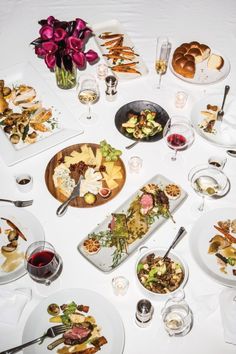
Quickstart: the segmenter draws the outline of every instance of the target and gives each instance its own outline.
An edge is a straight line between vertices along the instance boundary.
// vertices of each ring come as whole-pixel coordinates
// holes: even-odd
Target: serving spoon
[[[185,232],[186,234],[186,231],[184,227],[180,227],[180,228],[174,239],[166,252],[163,257],[163,259],[164,261],[167,257],[172,248],[174,248],[176,244],[177,244],[179,240],[183,235]]]
[[[140,142],[142,141],[140,140],[138,140],[129,145],[124,148],[129,149],[130,149],[136,145]]]

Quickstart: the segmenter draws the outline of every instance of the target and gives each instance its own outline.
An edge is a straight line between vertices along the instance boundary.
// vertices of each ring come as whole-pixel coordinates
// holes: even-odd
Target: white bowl
[[[139,249],[140,253],[141,252],[140,256],[139,256],[135,266],[135,271],[136,279],[139,285],[139,287],[146,297],[147,295],[150,297],[155,300],[164,300],[172,296],[177,293],[180,289],[183,289],[188,279],[189,271],[188,272],[188,267],[185,261],[178,255],[175,252],[171,251],[170,252],[168,256],[170,259],[178,263],[181,267],[184,273],[184,277],[183,280],[180,285],[177,289],[171,292],[165,294],[157,293],[151,291],[144,287],[144,286],[140,281],[138,277],[137,271],[137,267],[139,263],[144,261],[148,255],[154,253],[155,257],[160,256],[164,256],[165,252],[166,254],[167,249],[157,248],[149,249],[149,248],[145,246],[141,246]],[[144,248],[146,248],[146,251],[143,251]]]

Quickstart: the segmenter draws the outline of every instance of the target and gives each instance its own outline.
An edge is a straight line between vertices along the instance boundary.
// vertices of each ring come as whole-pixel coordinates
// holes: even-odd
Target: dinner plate
[[[204,116],[199,113],[202,111],[206,111],[208,104],[212,105],[216,105],[221,108],[222,100],[222,94],[209,95],[203,98],[195,104],[192,110],[191,115],[191,120],[195,130],[198,134],[206,140],[215,145],[223,147],[228,148],[236,147],[236,96],[227,96],[224,108],[224,112],[225,112],[222,123],[216,122],[214,129],[214,133],[208,133],[204,131],[200,127],[200,123],[204,120]]]
[[[46,169],[45,174],[45,180],[47,187],[49,191],[58,201],[63,202],[68,198],[65,195],[61,193],[60,188],[56,187],[54,183],[53,177],[55,168],[67,157],[72,156],[72,159],[80,154],[83,148],[83,147],[87,146],[87,148],[92,150],[94,156],[97,156],[97,150],[101,147],[97,144],[87,143],[78,144],[67,147],[57,153],[49,162]],[[106,162],[103,157],[101,161],[101,165],[105,168],[102,174],[105,172],[107,175],[111,170],[113,165],[116,170],[119,169],[118,173],[120,174],[119,179],[114,179],[115,184],[113,189],[111,189],[111,194],[105,198],[97,194],[95,202],[93,204],[89,204],[85,203],[84,198],[78,197],[73,199],[69,204],[70,206],[82,208],[86,208],[98,206],[104,204],[108,202],[116,196],[122,189],[126,179],[126,172],[124,164],[121,158],[118,158],[118,160],[113,162]],[[75,168],[71,173],[73,174],[72,178],[77,182],[80,176],[78,168]],[[109,187],[105,181],[106,180],[102,180],[102,187],[105,188]],[[76,163],[80,162],[80,158],[73,162]]]
[[[93,291],[85,289],[64,289],[51,295],[38,304],[29,317],[26,323],[23,333],[23,343],[29,341],[42,335],[47,329],[53,325],[49,320],[50,317],[47,312],[48,305],[52,303],[56,303],[59,305],[66,304],[74,301],[78,304],[81,304],[89,306],[89,310],[88,314],[94,317],[99,327],[101,327],[101,335],[105,337],[108,343],[101,347],[100,354],[122,354],[125,341],[125,336],[123,323],[119,314],[113,305],[109,301],[99,294]],[[63,344],[51,351],[47,350],[47,345],[53,342],[54,338],[46,338],[42,344],[36,344],[23,350],[24,354],[36,354],[57,353],[58,348],[63,347]]]
[[[19,237],[18,240],[18,246],[16,250],[8,253],[0,251],[0,284],[11,282],[17,279],[26,274],[26,271],[24,265],[24,254],[29,245],[34,242],[44,240],[44,231],[40,223],[36,217],[32,214],[26,210],[8,206],[4,207],[0,206],[0,229],[1,229],[0,240],[0,248],[5,245],[9,243],[7,235],[4,231],[8,229],[13,229],[5,222],[7,221],[1,219],[4,218],[10,220],[23,234],[26,238],[26,241]],[[11,270],[11,269],[15,264],[16,268]]]
[[[149,136],[140,140],[144,142],[154,142],[159,140],[163,138],[163,132],[167,122],[169,120],[169,116],[167,112],[159,105],[155,103],[149,101],[143,100],[136,101],[130,102],[120,107],[115,116],[115,123],[116,127],[120,133],[130,139],[135,140],[139,140],[132,135],[134,134],[129,134],[122,125],[124,123],[128,121],[128,113],[140,114],[141,111],[147,109],[153,112],[156,112],[156,116],[155,121],[162,125],[162,132],[157,133],[153,136]]]
[[[195,260],[201,269],[209,276],[214,280],[222,284],[227,286],[236,287],[236,277],[231,272],[229,268],[226,274],[220,271],[220,266],[217,262],[216,256],[213,254],[208,254],[209,242],[216,234],[221,234],[213,227],[220,221],[224,221],[228,219],[236,219],[236,208],[223,208],[221,209],[216,209],[203,214],[197,221],[194,225],[191,231],[189,239],[191,252]]]
[[[145,222],[138,211],[137,215],[137,204],[135,207],[135,200],[142,195],[141,189],[145,186],[154,184],[163,190],[166,185],[175,183],[167,178],[159,174],[149,180],[136,192],[123,203],[114,213],[110,213],[110,215],[94,229],[79,243],[78,250],[85,258],[101,271],[106,272],[111,272],[130,256],[137,248],[149,238],[151,234],[165,222],[168,218],[161,215],[157,218],[155,218],[153,223],[149,225],[147,230],[143,235],[135,236],[129,231],[129,239],[125,248],[125,252],[117,255],[117,252],[122,244],[114,245],[109,235],[110,228],[113,222],[112,219],[112,215],[117,214],[123,214],[128,215],[128,210],[131,204],[134,205],[134,207],[129,215],[135,215],[135,222],[136,234],[145,226],[146,218]],[[187,197],[187,193],[180,187],[180,195],[178,199],[169,199],[169,207],[171,216],[177,208],[182,204]],[[84,242],[90,237],[99,240],[100,248],[97,252],[87,253],[84,247]],[[127,236],[121,234],[121,238]],[[108,238],[105,236],[108,235]]]
[[[195,74],[193,78],[187,78],[179,74],[173,69],[172,62],[172,56],[169,65],[169,66],[172,73],[178,78],[185,82],[197,85],[205,85],[214,84],[226,78],[230,72],[230,63],[228,59],[222,54],[219,51],[212,49],[210,53],[215,54],[223,57],[224,61],[224,65],[223,66],[220,70],[214,69],[210,69],[207,67],[207,63],[208,59],[207,59],[200,63],[196,64],[196,70]]]
[[[130,80],[141,77],[148,74],[148,70],[142,59],[140,55],[138,55],[137,51],[134,45],[125,31],[123,27],[119,21],[114,19],[107,21],[93,25],[92,28],[95,35],[95,39],[105,60],[112,71],[112,66],[117,65],[113,64],[113,60],[107,58],[103,55],[108,55],[109,51],[105,45],[103,44],[110,40],[105,41],[98,37],[105,32],[110,32],[113,34],[124,34],[123,46],[129,47],[133,49],[136,54],[135,58],[131,60],[122,60],[122,64],[128,64],[131,62],[136,62],[137,64],[131,68],[135,68],[140,74],[136,73],[125,73],[121,72],[113,71],[113,74],[118,77],[119,80]],[[121,64],[120,59],[119,63],[116,64]]]
[[[24,143],[21,141],[17,144],[13,145],[9,139],[9,135],[3,131],[3,127],[0,123],[0,155],[7,165],[10,166],[35,155],[54,146],[79,134],[83,133],[83,130],[71,114],[44,81],[36,69],[29,63],[25,64],[19,64],[13,67],[0,72],[0,79],[4,79],[5,85],[11,88],[23,84],[34,88],[36,92],[36,96],[34,101],[41,101],[43,107],[52,111],[52,124],[48,125],[49,131],[43,132],[37,131],[38,134],[37,141],[33,143]],[[19,113],[21,112],[20,108],[14,105],[11,105],[14,113]]]

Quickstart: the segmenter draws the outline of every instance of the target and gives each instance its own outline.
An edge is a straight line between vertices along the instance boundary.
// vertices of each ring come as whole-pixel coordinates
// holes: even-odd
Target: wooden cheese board
[[[102,184],[102,188],[108,188],[112,191],[109,196],[105,198],[98,193],[95,196],[95,202],[92,204],[88,204],[82,196],[74,199],[70,202],[71,206],[79,208],[87,208],[102,205],[108,202],[116,196],[122,189],[126,179],[126,170],[123,162],[120,157],[115,161],[106,161],[104,157],[99,153],[100,145],[92,143],[85,143],[81,144],[76,144],[65,148],[54,155],[47,165],[45,173],[45,179],[46,185],[49,191],[58,201],[63,202],[67,199],[70,193],[67,195],[55,182],[55,169],[62,165],[66,169],[66,173],[69,174],[70,178],[75,185],[78,181],[81,173],[81,170],[78,165],[81,161],[95,171],[100,173],[102,177],[100,181]]]

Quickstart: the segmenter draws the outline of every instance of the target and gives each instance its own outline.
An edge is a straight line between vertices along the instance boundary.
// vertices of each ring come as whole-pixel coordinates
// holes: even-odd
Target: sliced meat
[[[64,336],[64,343],[68,345],[73,345],[80,344],[86,341],[91,335],[93,328],[92,324],[88,322],[84,322],[84,323],[75,325],[70,329],[64,333],[63,338]]]

